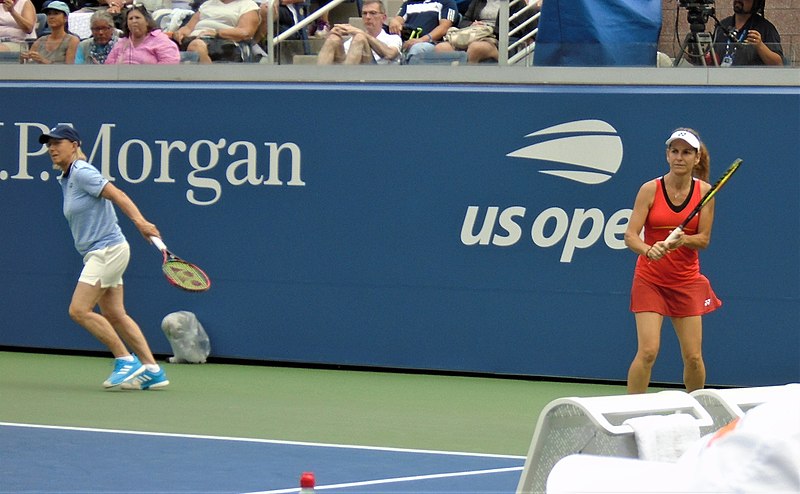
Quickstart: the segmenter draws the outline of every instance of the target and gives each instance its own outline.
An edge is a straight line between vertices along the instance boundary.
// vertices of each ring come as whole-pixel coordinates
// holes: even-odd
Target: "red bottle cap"
[[[315,477],[313,472],[303,472],[300,479],[300,488],[315,488]]]

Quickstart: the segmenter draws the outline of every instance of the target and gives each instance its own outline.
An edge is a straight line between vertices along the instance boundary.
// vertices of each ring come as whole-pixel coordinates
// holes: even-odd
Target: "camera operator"
[[[723,19],[714,30],[714,48],[719,66],[723,67],[734,66],[761,65],[783,65],[783,53],[780,41],[780,36],[775,26],[763,17],[765,0],[733,0],[734,15]]]

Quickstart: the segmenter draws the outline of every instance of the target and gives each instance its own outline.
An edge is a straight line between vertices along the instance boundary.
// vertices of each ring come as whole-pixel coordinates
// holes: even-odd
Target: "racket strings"
[[[210,281],[207,275],[198,267],[186,262],[178,260],[171,260],[164,264],[163,271],[166,277],[177,286],[187,290],[199,291],[208,289],[210,286]]]

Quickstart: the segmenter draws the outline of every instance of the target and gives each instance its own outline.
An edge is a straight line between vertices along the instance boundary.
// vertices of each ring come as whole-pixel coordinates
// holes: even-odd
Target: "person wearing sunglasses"
[[[123,12],[123,37],[116,43],[106,59],[105,64],[180,64],[180,55],[178,47],[171,39],[158,28],[154,20],[145,7],[140,4],[134,4]]]

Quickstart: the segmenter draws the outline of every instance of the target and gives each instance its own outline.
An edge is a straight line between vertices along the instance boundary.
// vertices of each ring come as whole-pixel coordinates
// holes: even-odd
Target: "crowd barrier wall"
[[[627,305],[635,255],[623,246],[623,233],[640,184],[667,172],[664,141],[674,128],[687,125],[699,130],[712,155],[712,181],[737,157],[745,163],[718,197],[712,242],[701,254],[701,267],[725,305],[704,318],[704,346],[709,384],[750,386],[780,384],[800,379],[800,162],[800,89],[796,87],[540,84],[487,84],[238,82],[8,81],[0,82],[0,206],[4,248],[0,249],[0,346],[94,351],[103,348],[68,317],[67,308],[81,265],[61,210],[61,194],[48,155],[36,137],[56,123],[71,123],[80,131],[91,162],[133,198],[176,254],[200,264],[214,280],[210,292],[192,295],[170,287],[160,274],[161,256],[120,212],[120,223],[133,249],[125,281],[127,308],[144,329],[156,353],[171,353],[159,326],[164,316],[179,309],[195,312],[211,338],[212,356],[280,362],[623,381],[636,348],[635,324]],[[665,322],[661,354],[652,377],[657,382],[681,382],[682,364],[672,328]]]

